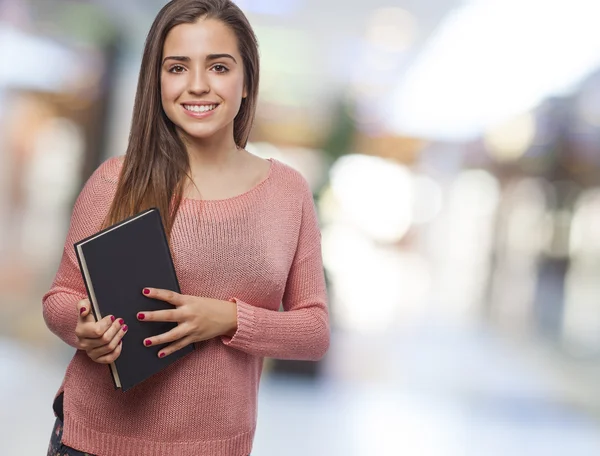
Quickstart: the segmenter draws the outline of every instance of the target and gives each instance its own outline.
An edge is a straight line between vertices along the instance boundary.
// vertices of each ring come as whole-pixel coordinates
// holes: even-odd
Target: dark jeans
[[[63,424],[59,417],[57,418],[53,429],[48,450],[47,456],[93,456],[88,453],[84,453],[69,447],[65,446],[62,442]]]
[[[62,443],[63,425],[64,416],[63,409],[63,401],[64,397],[62,393],[54,400],[53,407],[54,412],[57,417],[52,433],[48,449],[47,456],[93,456],[88,453],[84,453],[67,446]]]

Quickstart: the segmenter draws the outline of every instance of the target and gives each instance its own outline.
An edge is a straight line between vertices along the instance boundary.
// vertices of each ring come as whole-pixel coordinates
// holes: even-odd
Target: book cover
[[[145,347],[143,343],[144,339],[167,332],[178,325],[172,322],[144,322],[137,319],[137,312],[175,308],[170,303],[145,297],[142,293],[144,286],[170,290],[181,293],[167,239],[158,209],[152,208],[122,221],[74,244],[76,253],[94,316],[97,321],[108,315],[123,318],[129,329],[123,338],[121,355],[109,367],[116,387],[125,391],[158,372],[193,351],[193,344],[186,347],[162,359],[157,356],[163,346]]]

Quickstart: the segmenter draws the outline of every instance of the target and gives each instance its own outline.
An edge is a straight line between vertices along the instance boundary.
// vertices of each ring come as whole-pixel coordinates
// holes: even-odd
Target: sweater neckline
[[[273,169],[275,165],[275,160],[272,158],[265,159],[270,162],[269,170],[267,174],[262,180],[252,187],[244,192],[227,198],[217,199],[198,199],[192,198],[182,197],[182,201],[189,202],[197,204],[217,204],[222,203],[233,202],[244,198],[256,192],[262,188],[270,179],[273,173]]]

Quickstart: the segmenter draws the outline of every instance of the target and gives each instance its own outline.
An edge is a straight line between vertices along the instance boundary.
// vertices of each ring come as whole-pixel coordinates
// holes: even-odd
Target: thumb
[[[78,302],[76,308],[77,306],[77,310],[79,317],[85,320],[88,315],[90,314],[91,310],[91,305],[89,299],[85,299]]]

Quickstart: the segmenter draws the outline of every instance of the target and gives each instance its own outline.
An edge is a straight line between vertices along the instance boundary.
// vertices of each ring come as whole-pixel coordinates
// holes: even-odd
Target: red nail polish
[[[84,308],[83,306],[80,310],[80,314],[83,314],[86,310],[85,306]]]
[[[122,340],[120,340],[118,345],[121,345],[122,344]]]
[[[147,338],[144,342],[145,346],[149,346],[152,345],[152,341],[148,339]]]
[[[159,357],[162,358],[166,355],[164,354],[166,353],[162,352],[160,354],[159,352]]]
[[[119,321],[120,324],[123,325],[124,325],[124,319],[120,318]]]
[[[125,324],[122,328],[122,329],[125,333],[128,329],[128,326],[126,325]]]
[[[115,321],[115,317],[113,316],[111,316],[111,321],[114,322]]]
[[[146,296],[147,295],[150,293],[150,290],[147,288],[144,288],[143,292]]]
[[[145,314],[143,313],[138,313],[138,316],[137,316],[139,320],[144,320],[145,318]]]

